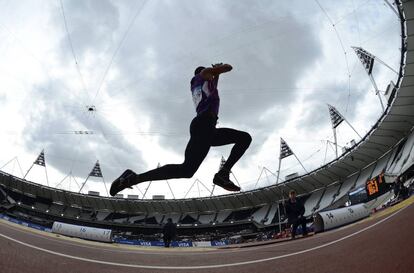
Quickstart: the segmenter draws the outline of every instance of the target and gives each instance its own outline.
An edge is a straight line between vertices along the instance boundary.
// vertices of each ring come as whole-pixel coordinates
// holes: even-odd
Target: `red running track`
[[[101,243],[87,244],[74,240],[68,240],[36,232],[0,221],[0,273],[23,272],[40,273],[73,272],[87,273],[96,272],[102,273],[111,272],[233,272],[241,273],[266,272],[305,272],[309,273],[330,272],[340,273],[359,272],[385,272],[410,273],[414,272],[414,205],[410,201],[401,209],[392,208],[382,216],[367,220],[347,227],[305,238],[286,242],[265,245],[251,246],[247,248],[215,249],[208,251],[192,249],[155,249],[118,247]]]

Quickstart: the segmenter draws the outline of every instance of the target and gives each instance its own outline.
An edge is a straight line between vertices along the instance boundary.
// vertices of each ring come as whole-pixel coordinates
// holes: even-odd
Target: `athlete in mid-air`
[[[228,64],[219,63],[207,68],[205,67],[197,67],[194,73],[195,75],[191,81],[191,91],[197,114],[190,124],[190,138],[185,151],[185,158],[183,164],[170,164],[149,171],[144,173],[138,174],[128,169],[121,174],[121,176],[114,180],[110,189],[110,194],[113,196],[119,192],[134,185],[147,181],[164,180],[178,178],[191,178],[197,170],[207,155],[210,147],[234,144],[230,154],[227,160],[218,173],[214,176],[213,183],[229,191],[240,191],[240,187],[234,184],[229,178],[231,169],[234,165],[241,157],[250,145],[252,138],[248,133],[228,128],[216,128],[218,117],[220,100],[217,87],[220,74],[228,72],[232,70],[232,66]]]

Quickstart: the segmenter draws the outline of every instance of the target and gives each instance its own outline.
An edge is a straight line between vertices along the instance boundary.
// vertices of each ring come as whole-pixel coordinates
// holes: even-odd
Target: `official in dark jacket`
[[[296,192],[293,190],[289,192],[289,198],[285,203],[285,207],[288,220],[288,226],[292,225],[292,239],[294,239],[296,235],[296,231],[299,225],[303,226],[302,227],[303,235],[305,236],[307,235],[306,222],[306,218],[303,216],[305,212],[305,209],[303,203],[296,199]]]
[[[163,238],[165,247],[170,247],[171,243],[171,241],[175,238],[176,234],[176,225],[173,223],[171,218],[168,218],[166,223],[163,228]]]

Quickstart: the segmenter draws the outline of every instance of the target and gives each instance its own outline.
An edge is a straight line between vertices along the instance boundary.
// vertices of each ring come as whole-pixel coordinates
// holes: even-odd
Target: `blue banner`
[[[16,224],[22,225],[28,227],[43,231],[50,232],[51,232],[51,229],[46,227],[28,222],[13,218],[6,215],[0,214],[0,218]]]
[[[114,242],[122,244],[134,245],[143,246],[152,246],[163,247],[165,246],[163,241],[152,241],[134,240],[130,240],[118,238],[114,239]],[[171,244],[172,247],[191,247],[193,246],[192,242],[186,241],[175,241],[171,242]]]
[[[114,239],[114,242],[122,244],[134,245],[143,246],[151,246],[164,247],[164,242],[162,241],[153,241],[133,240],[129,240],[121,238],[118,238]],[[173,241],[171,244],[172,247],[192,247],[197,245],[197,242],[194,243],[190,241]],[[225,246],[229,244],[227,240],[225,241],[211,241],[211,246]]]
[[[230,243],[226,240],[224,241],[211,241],[211,245],[214,246],[225,246],[229,244]]]

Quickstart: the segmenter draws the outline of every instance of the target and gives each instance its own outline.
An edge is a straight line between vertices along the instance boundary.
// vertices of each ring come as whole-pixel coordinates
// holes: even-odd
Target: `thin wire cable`
[[[361,7],[362,6],[360,6],[356,8],[355,9],[355,4],[354,0],[352,0],[352,4],[354,8],[354,16],[356,21],[357,26],[358,38],[358,42],[361,47],[361,35],[360,26],[360,22],[359,18],[358,13],[355,12],[357,10]],[[368,1],[364,3],[370,2]]]
[[[79,64],[74,48],[73,44],[68,27],[67,22],[66,16],[64,8],[63,1],[61,0],[59,0],[62,13],[63,21],[64,19],[64,24],[68,39],[72,55],[74,59],[75,63],[76,69],[80,78],[80,79],[82,86],[88,97],[89,102],[91,98],[90,97],[88,90],[87,90],[83,75],[82,75]]]
[[[141,131],[129,131],[131,132],[125,131],[122,131],[118,132],[106,132],[105,134],[106,136],[115,135],[130,135],[151,136],[159,136],[172,137],[176,137],[187,136],[187,134],[181,133],[168,133],[152,131],[147,132]],[[53,135],[100,135],[93,131],[62,131],[64,132],[60,132],[50,133]]]
[[[344,20],[349,16],[353,14],[358,10],[370,2],[372,1],[370,0],[368,0],[356,7],[355,6],[354,1],[352,1],[353,9],[353,10],[343,16],[334,23],[335,26],[342,22]]]
[[[147,0],[145,0],[142,4],[138,9],[137,11],[130,22],[123,36],[113,54],[108,65],[107,66],[103,76],[101,80],[95,95],[92,101],[92,105],[96,99],[100,91],[108,73],[110,68],[111,67],[118,52],[126,39],[128,34],[132,27],[136,19],[143,9],[145,5],[147,2]]]
[[[332,26],[339,42],[342,49],[344,53],[345,60],[348,74],[348,96],[346,106],[345,113],[348,111],[349,103],[351,95],[351,77],[348,59],[347,55],[347,51],[345,49],[343,42],[335,25],[333,21],[330,17],[327,12],[322,6],[318,0],[314,0],[325,15]]]
[[[49,82],[53,82],[52,77],[49,72],[49,70],[44,63],[44,62],[37,57],[35,55],[25,44],[19,37],[10,30],[7,26],[3,25],[0,22],[0,28],[1,28],[11,36],[14,40],[18,42],[19,45],[27,54],[30,57],[38,63],[45,74],[49,81]],[[69,89],[68,89],[66,85],[63,85],[62,88],[70,93],[73,93],[73,91]],[[41,87],[37,86],[38,89],[47,91],[52,94],[51,90]],[[9,72],[8,75],[10,75],[14,78],[19,82],[21,82],[21,79],[19,79],[13,75],[12,76]],[[27,98],[25,97],[24,96],[23,100]],[[2,72],[6,72],[8,71],[4,71]]]

